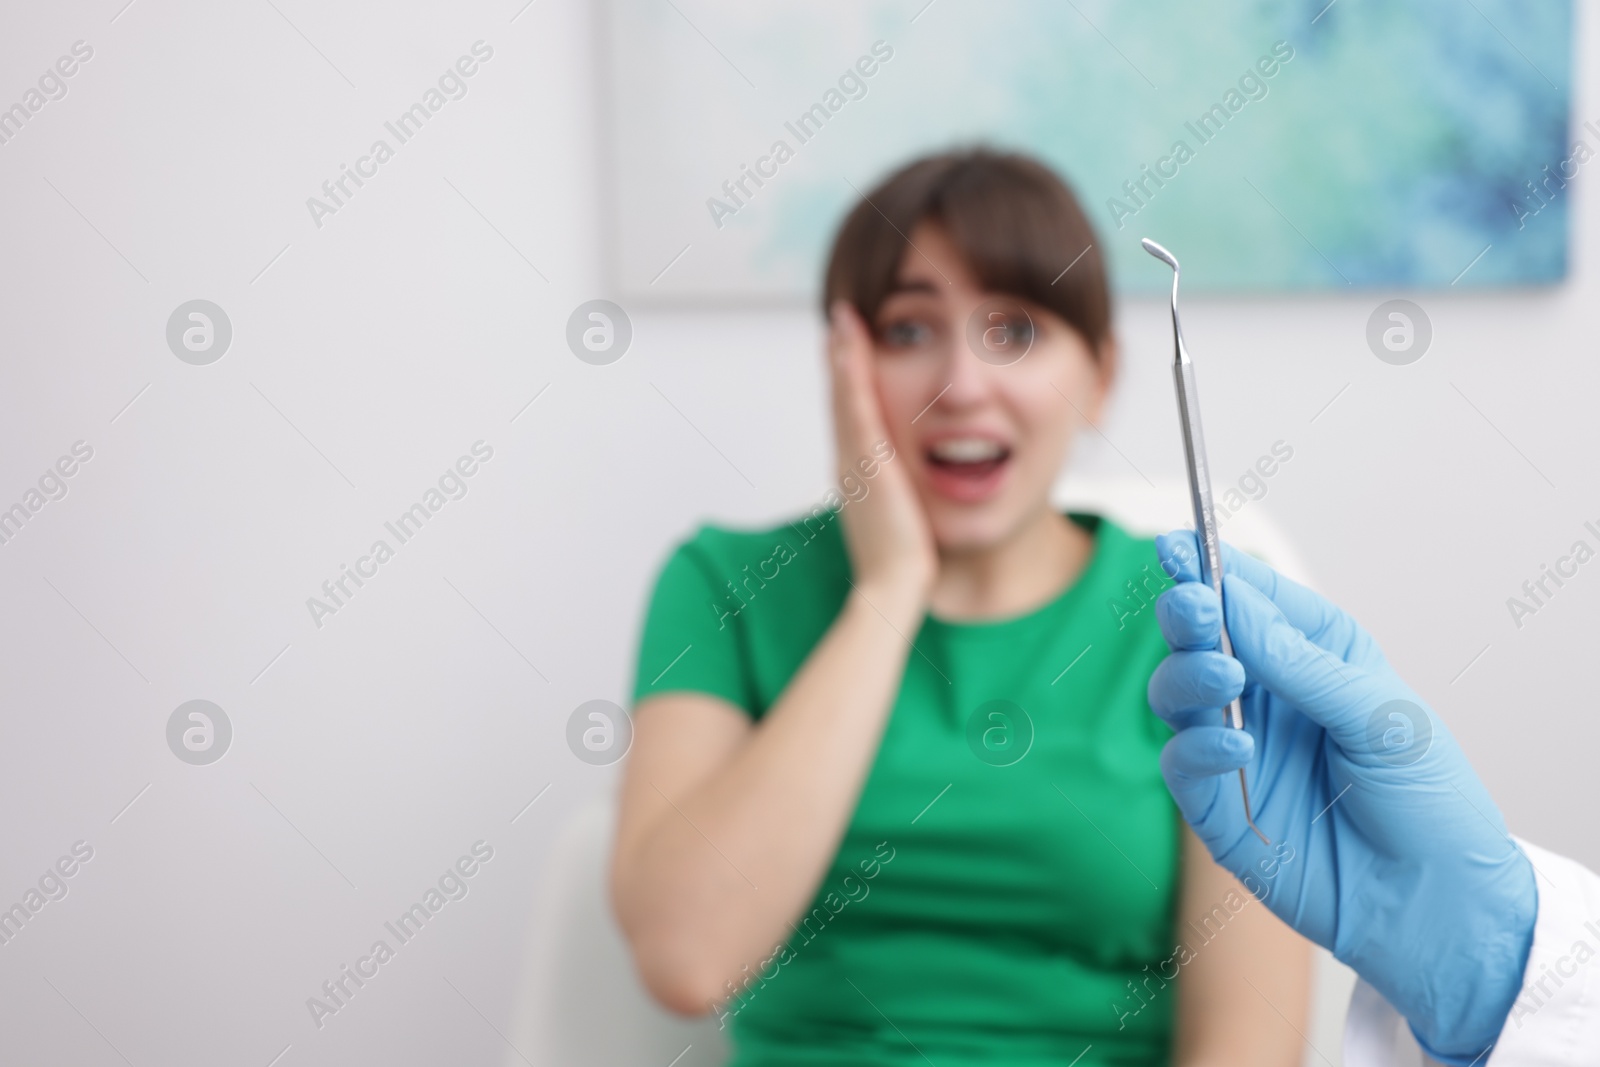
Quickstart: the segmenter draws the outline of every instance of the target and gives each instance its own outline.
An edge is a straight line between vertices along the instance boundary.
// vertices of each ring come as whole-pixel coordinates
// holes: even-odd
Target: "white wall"
[[[79,439],[95,454],[0,552],[0,812],[0,904],[10,904],[80,839],[95,854],[0,952],[6,1062],[285,1064],[485,1062],[504,1056],[530,905],[548,850],[570,815],[616,780],[567,752],[566,716],[585,699],[626,700],[639,609],[663,552],[699,518],[762,522],[820,494],[828,466],[817,326],[809,309],[689,312],[633,307],[634,348],[609,368],[579,363],[562,343],[568,312],[601,292],[603,182],[594,13],[578,0],[325,8],[295,0],[230,5],[114,0],[30,10],[0,35],[0,103],[9,104],[78,39],[95,54],[0,152],[0,317],[0,505],[9,505]],[[1600,736],[1592,693],[1600,566],[1589,567],[1518,632],[1503,601],[1600,516],[1593,429],[1596,223],[1588,169],[1575,184],[1574,276],[1559,290],[1497,295],[1421,294],[1436,331],[1432,352],[1408,369],[1379,364],[1362,341],[1366,316],[1384,294],[1189,302],[1185,330],[1203,370],[1212,463],[1226,477],[1283,437],[1296,451],[1263,503],[1294,536],[1324,588],[1370,625],[1399,667],[1458,733],[1518,831],[1600,867],[1600,841],[1586,803]],[[1129,369],[1105,435],[1152,479],[1180,475],[1160,304],[1127,302],[1119,313]],[[344,608],[314,627],[304,602],[479,439],[495,456]],[[304,203],[478,39],[495,52],[453,100],[336,214],[315,228]],[[495,856],[339,1013],[315,1027],[305,1002],[479,839]],[[199,296],[223,306],[235,332],[224,359],[200,368],[176,360],[163,338],[172,309]],[[164,738],[174,708],[199,697],[225,708],[236,734],[224,759],[203,768],[179,762]],[[1117,452],[1085,439],[1080,470],[1125,474]],[[1575,115],[1600,120],[1600,99],[1585,78]],[[1594,30],[1583,18],[1583,71],[1593,69]]]

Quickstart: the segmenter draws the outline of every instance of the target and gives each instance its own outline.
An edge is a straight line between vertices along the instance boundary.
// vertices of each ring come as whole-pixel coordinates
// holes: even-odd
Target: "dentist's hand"
[[[1430,1055],[1464,1065],[1497,1039],[1522,983],[1537,907],[1535,871],[1509,838],[1501,814],[1441,720],[1391,669],[1371,636],[1339,608],[1245,554],[1224,546],[1224,596],[1235,660],[1218,652],[1221,605],[1211,588],[1199,582],[1196,535],[1184,529],[1157,539],[1161,559],[1183,562],[1157,605],[1158,621],[1172,652],[1157,668],[1147,690],[1152,708],[1177,731],[1162,753],[1162,770],[1180,810],[1218,862],[1248,884],[1265,884],[1264,903],[1288,924],[1353,968],[1405,1016]],[[1245,820],[1236,774],[1246,767],[1255,822],[1280,850],[1286,842],[1296,854],[1288,861],[1252,834]],[[1227,728],[1220,709],[1242,690],[1246,730]]]

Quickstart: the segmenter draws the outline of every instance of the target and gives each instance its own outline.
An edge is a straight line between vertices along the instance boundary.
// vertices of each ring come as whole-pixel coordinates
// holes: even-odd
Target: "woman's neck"
[[[1007,617],[1022,614],[1049,603],[1077,579],[1093,551],[1094,536],[1050,506],[1044,507],[1009,539],[991,547],[972,552],[940,553],[940,569],[929,603],[929,611],[939,618],[957,621]]]

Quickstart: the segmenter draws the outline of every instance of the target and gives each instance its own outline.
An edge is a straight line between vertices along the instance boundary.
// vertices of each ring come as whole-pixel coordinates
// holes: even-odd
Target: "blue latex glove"
[[[1177,732],[1162,751],[1161,768],[1181,812],[1214,857],[1289,925],[1354,969],[1405,1016],[1425,1050],[1441,1062],[1464,1067],[1497,1039],[1522,983],[1537,909],[1536,872],[1508,836],[1501,814],[1444,724],[1394,672],[1369,634],[1339,608],[1247,555],[1224,546],[1224,594],[1235,659],[1218,652],[1221,604],[1210,587],[1199,582],[1196,535],[1182,529],[1157,539],[1159,555],[1178,583],[1159,597],[1156,616],[1172,652],[1153,673],[1148,690],[1150,705]],[[1246,767],[1254,820],[1275,845],[1264,845],[1246,824],[1237,772]],[[1221,708],[1242,691],[1245,731],[1226,727]]]

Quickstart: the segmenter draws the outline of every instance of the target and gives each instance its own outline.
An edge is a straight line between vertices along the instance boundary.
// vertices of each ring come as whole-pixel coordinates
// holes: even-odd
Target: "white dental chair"
[[[572,813],[549,855],[525,940],[524,970],[507,1036],[519,1052],[507,1050],[504,1067],[611,1067],[716,1067],[726,1061],[729,1047],[714,1017],[685,1021],[656,1006],[641,986],[609,907],[605,876],[614,818],[614,800],[606,795]],[[1058,507],[1103,513],[1131,531],[1151,535],[1185,524],[1190,513],[1186,485],[1174,483],[1152,487],[1140,479],[1096,481],[1068,480],[1053,496]],[[1305,1035],[1304,1067],[1321,1067],[1342,1062],[1341,1031],[1356,977],[1324,950],[1317,949],[1311,1024]],[[1224,523],[1223,536],[1229,542],[1267,560],[1282,573],[1309,586],[1313,584],[1289,542],[1259,503],[1251,503]]]

